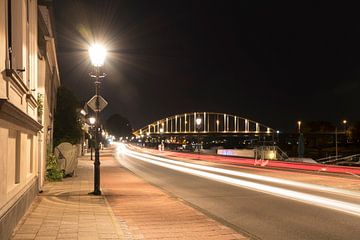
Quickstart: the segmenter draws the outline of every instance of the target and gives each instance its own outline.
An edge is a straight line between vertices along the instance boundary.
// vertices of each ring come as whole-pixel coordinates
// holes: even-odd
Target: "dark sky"
[[[108,76],[102,83],[102,95],[110,104],[103,112],[105,118],[114,113],[118,113],[128,118],[135,129],[159,119],[179,113],[198,111],[210,111],[231,113],[254,120],[281,130],[296,130],[296,121],[325,120],[340,124],[341,119],[352,121],[360,120],[359,102],[360,98],[360,21],[357,7],[348,5],[331,5],[325,2],[317,5],[303,2],[291,3],[271,3],[239,0],[235,1],[153,1],[109,1],[105,0],[93,1],[86,0],[80,1],[56,0],[54,5],[57,37],[58,58],[62,84],[72,90],[80,100],[88,100],[94,93],[94,85],[88,74],[90,67],[87,52],[88,45],[95,40],[104,42],[109,52],[104,69]]]

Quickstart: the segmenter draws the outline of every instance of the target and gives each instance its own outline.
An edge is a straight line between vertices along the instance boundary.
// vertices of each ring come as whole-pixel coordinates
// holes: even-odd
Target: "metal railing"
[[[335,156],[330,156],[318,159],[316,159],[316,162],[324,164],[331,164],[337,162],[337,160],[341,158],[343,156],[341,155],[337,155],[339,156],[333,155]]]
[[[355,155],[345,156],[340,155],[336,156],[330,156],[325,158],[317,159],[316,161],[323,164],[343,165],[360,165],[360,154],[353,154]]]
[[[259,146],[254,149],[255,151],[255,159],[259,159],[278,160],[284,160],[288,159],[288,156],[282,149],[277,146]]]
[[[353,154],[355,155],[345,156],[347,157],[338,158],[336,164],[341,165],[360,165],[360,154]]]

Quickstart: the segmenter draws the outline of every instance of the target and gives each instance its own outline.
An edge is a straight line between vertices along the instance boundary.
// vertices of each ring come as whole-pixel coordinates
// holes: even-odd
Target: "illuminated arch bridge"
[[[250,134],[259,135],[264,135],[262,134],[270,135],[274,133],[274,129],[257,122],[241,117],[229,114],[210,112],[194,112],[190,113],[179,114],[156,121],[140,129],[136,130],[133,134],[138,137],[162,135],[175,135],[210,134],[248,135]]]

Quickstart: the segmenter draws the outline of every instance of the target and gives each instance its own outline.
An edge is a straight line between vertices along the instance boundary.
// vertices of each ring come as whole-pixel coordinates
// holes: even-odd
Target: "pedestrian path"
[[[19,224],[13,235],[12,239],[31,239],[54,240],[60,239],[73,240],[112,239],[124,239],[122,231],[109,206],[104,196],[95,196],[87,194],[93,190],[93,163],[88,156],[79,158],[79,165],[74,177],[65,178],[62,182],[52,182],[45,184],[43,191],[36,199],[28,212]]]
[[[240,239],[248,239],[231,229],[212,219],[178,199],[164,192],[158,188],[146,182],[118,164],[113,154],[114,149],[106,149],[101,152],[101,188],[103,195],[99,196],[88,195],[93,189],[93,163],[88,156],[79,158],[79,166],[74,177],[66,178],[61,182],[55,182],[47,183],[44,187],[44,192],[38,196],[26,215],[19,224],[13,235],[13,239],[65,239],[69,240],[76,239],[127,239],[131,240],[142,239],[211,239],[221,240]]]
[[[115,161],[113,156],[109,155],[102,158],[102,188],[116,217],[128,226],[127,235],[134,239],[203,239],[212,240],[248,239],[233,230],[217,222],[178,199],[164,192],[158,188],[146,182],[127,170],[123,168]]]

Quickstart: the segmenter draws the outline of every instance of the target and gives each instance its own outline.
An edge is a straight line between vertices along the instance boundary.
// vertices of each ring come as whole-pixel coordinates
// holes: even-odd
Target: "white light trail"
[[[314,190],[331,193],[341,195],[345,195],[360,198],[360,193],[352,191],[323,186],[313,184],[297,182],[289,180],[259,175],[248,173],[241,172],[213,167],[183,162],[172,160],[165,158],[137,152],[129,150],[126,150],[133,154],[144,157],[168,163],[192,168],[202,170],[230,175],[240,177],[268,182],[303,188]]]
[[[162,159],[161,161],[151,159],[150,157],[156,157],[154,156],[141,156],[140,153],[136,153],[122,148],[123,152],[127,155],[140,160],[163,167],[174,170],[202,177],[216,181],[225,183],[230,184],[234,186],[243,187],[254,190],[277,196],[294,200],[302,202],[309,204],[327,208],[343,212],[360,217],[360,205],[346,202],[318,196],[314,195],[286,189],[266,185],[233,178],[212,173],[202,171],[168,163],[164,161],[166,159]]]

